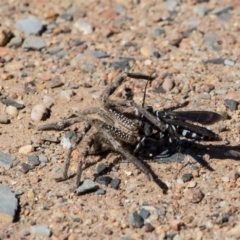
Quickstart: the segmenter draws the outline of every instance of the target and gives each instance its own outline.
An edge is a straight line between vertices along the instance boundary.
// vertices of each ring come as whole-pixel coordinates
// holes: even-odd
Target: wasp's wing
[[[220,136],[212,131],[208,129],[203,127],[179,120],[175,119],[165,119],[165,122],[170,125],[175,127],[175,128],[178,133],[179,134],[184,137],[198,140],[213,141],[220,141],[222,140]]]
[[[207,111],[176,111],[172,112],[167,112],[167,115],[174,118],[175,119],[195,122],[206,125],[211,125],[221,120],[222,118],[223,117],[219,114],[215,112]]]

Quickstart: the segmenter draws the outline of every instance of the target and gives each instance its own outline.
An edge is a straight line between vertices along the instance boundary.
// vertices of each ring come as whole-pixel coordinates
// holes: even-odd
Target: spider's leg
[[[89,137],[87,141],[85,149],[82,154],[80,158],[77,172],[76,181],[76,187],[78,187],[81,179],[82,169],[83,164],[88,154],[90,149],[94,142],[96,135],[97,134],[94,134],[90,136]]]
[[[37,128],[38,132],[40,130],[57,130],[59,131],[76,123],[83,121],[88,120],[88,118],[84,116],[79,116],[77,117],[65,119],[59,120],[61,121],[54,122],[47,124],[42,125]]]
[[[93,108],[89,108],[80,112],[81,115],[96,114],[97,114],[105,120],[110,124],[114,124],[114,121],[111,115],[107,112],[106,112],[100,108],[98,107],[91,107]]]
[[[131,162],[147,176],[148,180],[152,181],[153,179],[153,177],[151,173],[147,167],[140,161],[134,156],[125,148],[123,147],[121,143],[116,140],[108,131],[104,131],[104,134],[105,132],[107,138],[117,152],[121,153],[123,156]]]
[[[65,164],[63,173],[63,177],[62,177],[55,179],[57,182],[67,180],[69,178],[68,175],[68,170],[70,165],[71,155],[73,150],[77,148],[75,147],[80,143],[82,139],[87,133],[91,128],[93,123],[89,122],[85,126],[82,132],[74,141],[71,145],[71,147],[70,147],[68,152],[67,157]]]

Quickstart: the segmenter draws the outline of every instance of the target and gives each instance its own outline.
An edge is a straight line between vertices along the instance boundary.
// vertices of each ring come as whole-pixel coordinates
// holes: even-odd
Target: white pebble
[[[47,225],[34,225],[36,226],[31,226],[31,231],[32,235],[34,235],[36,237],[45,237],[45,238],[50,236],[51,235],[51,231],[48,227]]]
[[[68,101],[70,101],[72,96],[74,95],[74,91],[72,90],[64,90],[63,92],[62,90],[60,94],[61,96],[62,97]]]
[[[50,109],[54,104],[54,102],[55,102],[53,97],[46,95],[43,97],[43,102],[46,107]]]
[[[33,121],[37,121],[44,120],[48,117],[48,110],[46,106],[42,104],[37,104],[39,105],[35,105],[32,110],[31,114],[31,118]]]
[[[224,62],[225,65],[230,66],[234,66],[236,64],[234,62],[228,59],[225,59]]]
[[[17,117],[18,113],[18,109],[16,107],[12,106],[7,106],[6,109],[6,113],[13,117]]]
[[[31,145],[26,145],[21,147],[20,147],[18,152],[24,154],[28,154],[32,152],[33,150],[33,146]]]
[[[83,32],[84,35],[91,34],[93,31],[93,26],[88,22],[84,20],[80,19],[78,20],[74,23],[74,27],[77,31],[82,32]]]

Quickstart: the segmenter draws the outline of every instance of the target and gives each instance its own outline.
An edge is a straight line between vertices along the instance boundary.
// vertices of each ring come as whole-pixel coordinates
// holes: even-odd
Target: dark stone
[[[118,189],[121,182],[121,180],[117,178],[113,179],[112,179],[111,183],[111,187],[115,189]]]
[[[160,93],[166,93],[166,92],[161,85],[157,87],[153,90],[153,92]]]
[[[117,4],[114,8],[115,11],[120,14],[125,13],[126,9],[122,4]]]
[[[157,28],[153,30],[152,35],[154,37],[155,37],[165,34],[165,31],[159,28]]]
[[[211,59],[206,61],[206,63],[219,64],[224,64],[225,59],[221,58],[217,58],[215,59]]]
[[[110,55],[101,51],[91,50],[89,50],[88,53],[92,56],[96,58],[100,58],[98,59],[102,58],[106,58],[110,57]]]
[[[192,32],[196,30],[196,27],[192,27],[194,28],[191,28],[182,33],[182,34],[184,38],[188,38],[190,36]]]
[[[2,102],[3,104],[9,106],[9,105],[12,106],[16,107],[17,109],[21,109],[25,108],[25,105],[23,104],[18,103],[10,99],[3,99]]]
[[[4,167],[7,171],[8,170],[13,166],[13,160],[11,155],[7,153],[1,152],[0,153],[0,167]]]
[[[84,72],[92,73],[96,72],[96,68],[94,64],[86,63],[85,63],[81,65],[81,70]]]
[[[37,155],[30,155],[28,158],[28,159],[31,163],[33,166],[38,166],[40,163],[39,159]]]
[[[21,171],[26,174],[27,172],[34,168],[34,166],[32,166],[26,163],[22,163],[20,168],[20,172]]]
[[[57,77],[56,77],[51,80],[46,82],[45,84],[46,88],[55,88],[59,87],[63,85],[62,81]]]
[[[145,232],[151,232],[155,230],[155,228],[149,223],[148,222],[145,226]]]
[[[60,15],[61,18],[67,21],[72,21],[73,20],[73,16],[72,15],[68,13],[63,13],[65,14]]]
[[[106,193],[107,192],[103,189],[99,188],[95,193],[97,195],[105,195]]]
[[[62,51],[58,51],[55,55],[57,59],[60,59],[64,57],[68,54],[68,52],[64,50],[60,50]]]
[[[212,14],[218,15],[224,13],[228,12],[228,11],[233,9],[234,6],[232,5],[228,5],[228,6],[216,9],[217,10],[212,11]]]
[[[99,188],[98,185],[97,185],[90,179],[86,179],[81,186],[78,187],[76,191],[77,194],[82,194],[95,191]]]
[[[18,208],[18,200],[15,196],[15,195],[12,191],[12,189],[0,184],[0,211],[1,217],[4,217],[10,222],[8,223],[13,222],[16,213]]]
[[[185,173],[187,174],[183,174],[182,177],[183,182],[187,182],[191,181],[191,180],[193,177],[194,176],[190,173]]]
[[[135,212],[129,214],[128,216],[128,220],[130,225],[135,228],[140,228],[144,225],[144,221],[142,217],[135,211]]]
[[[112,178],[108,176],[100,176],[96,178],[96,180],[97,182],[106,186],[112,181]]]
[[[152,55],[156,58],[160,58],[161,56],[159,52],[157,51],[153,51]]]
[[[129,62],[127,61],[118,61],[110,63],[110,67],[114,69],[115,70],[121,69],[122,70],[127,70],[125,69],[129,70],[130,68]]]
[[[85,43],[85,41],[77,39],[78,40],[74,40],[73,42],[73,46],[79,46]]]
[[[75,218],[73,218],[73,222],[81,223],[82,222],[81,218],[77,217]]]
[[[31,36],[27,36],[24,41],[22,45],[22,48],[27,51],[30,50],[35,50],[39,51],[46,47],[46,43],[45,42],[41,37],[35,36],[29,35]]]
[[[144,220],[148,218],[150,214],[150,212],[143,208],[142,207],[139,214]]]
[[[54,47],[49,49],[48,49],[47,53],[51,55],[54,55],[59,52],[63,50],[63,48],[61,47]]]
[[[98,175],[106,173],[108,170],[108,166],[104,163],[99,163],[101,164],[97,165],[96,169],[94,171],[94,175]]]
[[[225,98],[224,103],[227,107],[233,111],[236,111],[238,107],[238,102],[234,100],[230,99],[226,99]]]
[[[173,240],[174,238],[177,234],[178,233],[170,233],[166,234],[164,239],[169,240]]]
[[[160,216],[164,216],[166,213],[166,211],[162,209],[158,209],[157,212],[158,215]]]

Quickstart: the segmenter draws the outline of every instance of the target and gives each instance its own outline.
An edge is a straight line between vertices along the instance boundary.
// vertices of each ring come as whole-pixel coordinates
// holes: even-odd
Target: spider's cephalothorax
[[[136,121],[124,116],[123,111],[130,107],[133,108],[160,131],[165,131],[166,126],[160,122],[150,113],[136,104],[133,100],[110,100],[109,98],[127,77],[144,79],[148,80],[152,80],[155,78],[147,75],[125,72],[118,77],[105,89],[100,97],[100,107],[89,108],[81,112],[78,116],[43,125],[38,127],[38,130],[61,130],[77,122],[85,121],[86,123],[84,128],[80,135],[74,141],[69,150],[62,178],[57,179],[58,181],[68,179],[68,170],[70,163],[71,154],[74,148],[80,143],[84,137],[86,141],[86,146],[79,160],[79,164],[76,183],[78,187],[80,181],[82,169],[86,158],[91,151],[100,152],[107,149],[118,152],[123,156],[130,161],[146,175],[149,180],[154,179],[148,168],[131,153],[126,146],[127,144],[132,146],[137,145],[141,138],[140,133],[140,128]],[[90,114],[97,114],[102,120],[90,117],[89,116]]]

